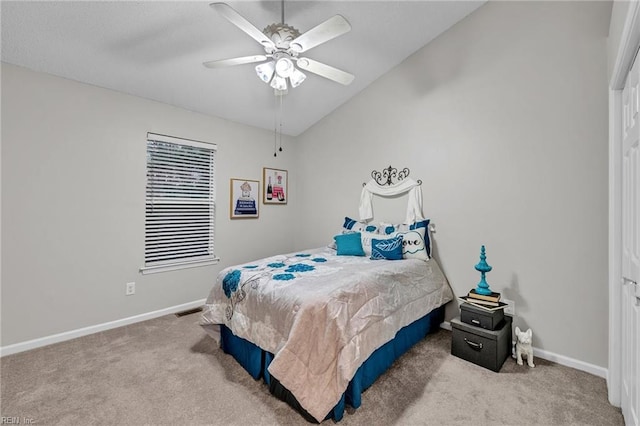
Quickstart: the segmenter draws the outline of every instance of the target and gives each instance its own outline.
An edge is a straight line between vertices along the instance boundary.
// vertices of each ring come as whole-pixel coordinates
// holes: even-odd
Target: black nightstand
[[[496,372],[498,372],[511,352],[512,342],[512,318],[505,315],[502,325],[494,330],[490,330],[464,323],[457,317],[451,320],[452,332],[452,342],[451,353],[456,356]]]

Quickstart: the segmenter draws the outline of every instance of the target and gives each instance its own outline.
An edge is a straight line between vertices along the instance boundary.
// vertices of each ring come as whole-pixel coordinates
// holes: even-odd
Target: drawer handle
[[[478,343],[467,340],[467,338],[464,338],[464,341],[470,346],[475,349],[479,349],[478,350],[483,348],[483,344],[482,343]]]
[[[471,322],[475,324],[480,324],[480,321],[476,319],[472,319]]]

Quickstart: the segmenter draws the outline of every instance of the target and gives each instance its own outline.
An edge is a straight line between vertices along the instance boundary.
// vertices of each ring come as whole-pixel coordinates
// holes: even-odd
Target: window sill
[[[204,260],[187,262],[167,264],[150,266],[145,266],[140,268],[140,272],[144,275],[172,271],[190,268],[208,266],[213,265],[219,263],[220,259],[216,257],[210,259]]]

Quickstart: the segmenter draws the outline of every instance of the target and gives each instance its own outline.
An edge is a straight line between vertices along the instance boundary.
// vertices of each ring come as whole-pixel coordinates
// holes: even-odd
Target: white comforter
[[[323,248],[293,254],[270,257],[259,261],[227,268],[221,271],[204,307],[201,325],[219,341],[219,324],[225,324],[237,335],[276,355],[269,367],[270,373],[293,394],[305,410],[321,422],[339,400],[359,366],[379,347],[393,338],[398,330],[452,299],[451,289],[435,260],[404,259],[395,261],[377,260],[352,256],[337,256],[334,250]]]

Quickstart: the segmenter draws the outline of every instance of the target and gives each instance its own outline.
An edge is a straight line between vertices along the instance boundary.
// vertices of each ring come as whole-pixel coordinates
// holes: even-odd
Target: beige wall
[[[607,37],[611,4],[596,2],[489,2],[299,137],[298,161],[306,166],[299,170],[300,225],[295,248],[324,245],[339,228],[345,215],[357,216],[361,183],[368,180],[371,170],[387,166],[410,167],[412,177],[423,180],[424,212],[437,224],[436,253],[456,295],[463,295],[480,280],[475,268],[481,244],[487,245],[488,263],[494,267],[486,278],[493,289],[516,302],[515,325],[534,329],[534,347],[602,367],[607,367],[607,318],[608,306],[607,267]],[[374,204],[376,218],[401,221],[404,216],[404,199]],[[449,319],[458,311],[451,305],[446,313]]]
[[[286,138],[284,154],[274,160],[271,133],[135,97],[3,64],[2,77],[2,346],[9,345],[138,315],[206,298],[218,271],[224,266],[293,249],[289,231],[294,206],[261,206],[259,220],[229,220],[229,179],[233,177],[261,180],[262,166],[288,169],[292,179],[297,171],[292,159],[295,146]],[[144,207],[147,131],[217,143],[218,151],[216,175],[217,183],[216,254],[222,259],[218,265],[142,276],[138,271],[144,261]],[[125,282],[136,281],[136,295],[125,297]]]

